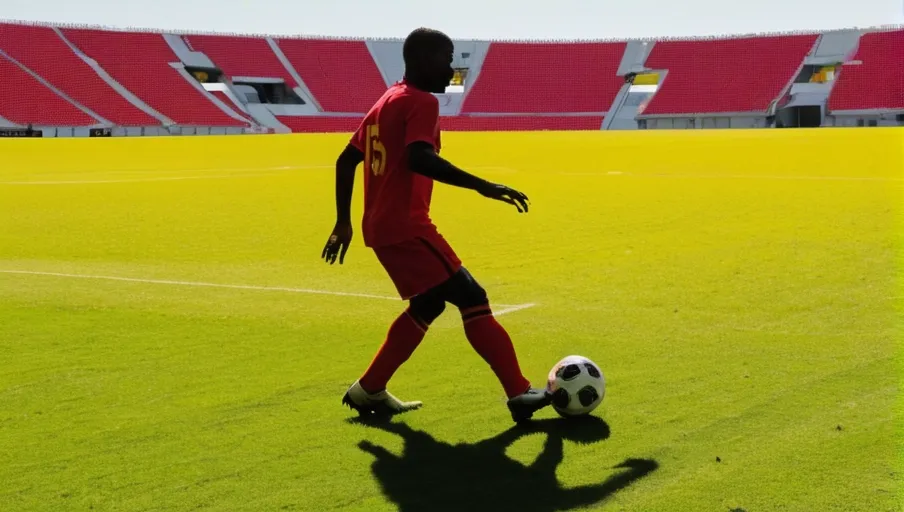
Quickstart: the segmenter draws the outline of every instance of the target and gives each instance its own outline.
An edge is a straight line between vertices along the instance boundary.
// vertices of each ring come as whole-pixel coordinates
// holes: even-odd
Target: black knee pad
[[[447,301],[461,309],[483,305],[488,303],[488,298],[485,290],[463,266],[450,280],[448,284]]]
[[[417,319],[429,325],[441,315],[445,308],[445,301],[437,295],[428,293],[411,298],[409,310]]]

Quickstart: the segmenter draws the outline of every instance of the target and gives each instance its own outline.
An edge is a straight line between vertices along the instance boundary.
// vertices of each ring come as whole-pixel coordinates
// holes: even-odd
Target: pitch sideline
[[[328,295],[384,300],[402,301],[400,298],[370,294],[288,287],[277,287],[253,285],[213,283],[206,282],[171,280],[150,279],[95,275],[19,270],[0,270],[0,274],[27,275],[82,279],[88,279],[151,284],[156,284],[180,286],[246,290],[273,291],[292,293]],[[534,307],[536,303],[526,303],[513,305],[497,304],[500,309],[494,312],[494,316],[500,316],[510,313]]]

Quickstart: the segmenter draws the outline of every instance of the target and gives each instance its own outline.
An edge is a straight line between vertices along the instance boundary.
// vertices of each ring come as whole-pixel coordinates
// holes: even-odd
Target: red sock
[[[522,374],[511,339],[506,331],[496,320],[492,315],[489,305],[485,305],[462,309],[461,312],[467,339],[475,350],[490,366],[502,384],[506,394],[510,398],[522,394],[530,387],[530,383]]]
[[[427,326],[414,319],[406,309],[392,324],[385,340],[363,376],[359,379],[359,383],[366,392],[374,393],[384,390],[388,382],[397,369],[411,356],[426,334]]]

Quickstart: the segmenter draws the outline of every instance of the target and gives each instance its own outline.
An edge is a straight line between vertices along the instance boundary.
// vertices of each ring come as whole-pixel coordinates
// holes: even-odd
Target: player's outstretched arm
[[[528,199],[526,195],[503,185],[492,183],[460,169],[437,154],[432,146],[425,142],[414,142],[408,146],[408,158],[409,168],[413,171],[443,183],[477,191],[486,197],[506,202],[515,206],[519,212],[528,212]]]
[[[341,222],[350,223],[350,208],[352,197],[356,168],[364,159],[364,153],[349,143],[338,158],[336,164],[336,176],[335,193],[337,216],[337,222]]]
[[[336,175],[335,192],[337,219],[335,226],[322,252],[322,257],[331,264],[335,262],[338,256],[340,264],[342,264],[352,238],[353,230],[351,224],[350,209],[356,168],[364,159],[363,153],[352,145],[348,145],[338,158],[336,164]]]

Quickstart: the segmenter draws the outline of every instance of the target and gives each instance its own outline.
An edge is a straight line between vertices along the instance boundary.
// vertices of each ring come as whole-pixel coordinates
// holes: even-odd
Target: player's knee
[[[424,324],[429,325],[439,317],[445,309],[445,301],[439,298],[430,295],[414,296],[410,301],[409,312]]]
[[[466,299],[464,307],[472,307],[487,304],[489,301],[486,291],[478,283],[474,282],[468,289],[466,296]]]
[[[473,277],[466,269],[462,268],[456,276],[456,292],[457,298],[456,305],[461,309],[483,305],[488,303],[488,297],[485,290]]]

